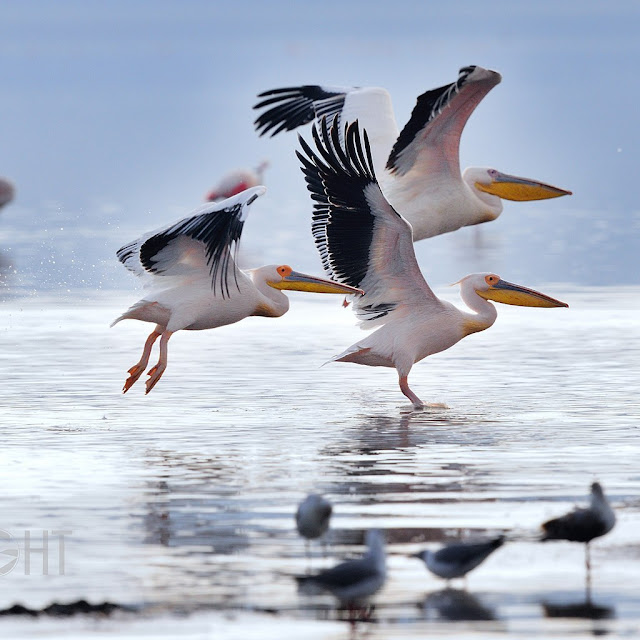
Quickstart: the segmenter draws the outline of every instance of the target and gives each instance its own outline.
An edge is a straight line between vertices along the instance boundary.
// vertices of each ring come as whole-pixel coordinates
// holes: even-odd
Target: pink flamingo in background
[[[236,169],[223,176],[216,186],[206,195],[206,201],[216,201],[225,199],[233,196],[249,188],[255,187],[263,184],[263,175],[265,170],[268,166],[268,161],[263,161],[254,169]]]

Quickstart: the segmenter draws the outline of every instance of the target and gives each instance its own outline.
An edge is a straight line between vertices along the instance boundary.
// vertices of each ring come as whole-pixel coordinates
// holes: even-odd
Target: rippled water
[[[389,581],[377,597],[373,621],[355,631],[374,638],[531,636],[576,637],[605,633],[629,637],[640,630],[640,334],[638,289],[547,289],[543,290],[570,303],[570,309],[539,310],[501,307],[495,327],[415,366],[411,385],[424,400],[445,403],[450,408],[413,411],[398,390],[395,371],[342,364],[320,365],[362,335],[337,299],[294,296],[291,313],[279,320],[257,318],[213,331],[176,334],[170,342],[169,368],[152,393],[145,397],[142,380],[122,396],[126,370],[137,361],[150,325],[127,321],[110,330],[107,324],[136,298],[130,292],[72,296],[67,299],[10,299],[0,306],[0,357],[3,367],[0,526],[22,553],[12,570],[0,576],[0,609],[19,603],[34,607],[82,598],[141,607],[141,612],[102,622],[13,621],[0,623],[16,637],[50,637],[64,628],[64,638],[104,633],[182,637],[347,637],[352,630],[337,619],[331,598],[299,595],[291,575],[321,568],[360,551],[363,530],[376,526],[387,536]],[[569,543],[536,544],[534,536],[541,522],[585,502],[589,484],[596,478],[603,484],[619,518],[615,530],[593,544],[592,598],[586,602],[583,546]],[[469,576],[467,591],[449,590],[408,554],[445,541],[490,535],[509,530],[515,537]],[[294,529],[293,513],[299,500],[312,490],[324,493],[335,505],[328,547],[314,543],[310,560]],[[43,552],[25,550],[24,533],[29,530],[32,547],[43,547],[42,530],[49,532],[48,576],[42,576]],[[59,530],[65,533],[65,575],[59,573]],[[175,612],[191,614],[176,622]]]

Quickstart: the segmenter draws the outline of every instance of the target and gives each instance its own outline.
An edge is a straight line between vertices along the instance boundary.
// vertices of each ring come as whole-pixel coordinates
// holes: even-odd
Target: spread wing
[[[460,178],[459,147],[460,137],[467,121],[473,111],[489,91],[502,80],[499,73],[474,66],[460,68],[458,80],[451,84],[430,90],[418,97],[416,105],[409,120],[398,137],[389,156],[386,168],[398,179],[408,174],[414,166],[419,166],[420,170],[414,179],[418,188],[420,180],[431,174],[447,173]]]
[[[149,233],[122,247],[117,252],[117,257],[123,265],[138,276],[152,276],[157,285],[170,278],[210,277],[214,294],[218,286],[223,297],[230,296],[230,282],[237,284],[238,272],[235,261],[238,245],[250,205],[266,191],[265,187],[258,186],[218,203],[208,203],[195,210],[187,217],[165,228]]]
[[[353,89],[338,87],[325,87],[318,85],[302,85],[304,86],[274,89],[259,94],[258,98],[264,98],[254,106],[255,110],[269,108],[262,112],[254,122],[255,127],[260,136],[270,133],[272,137],[284,130],[290,131],[325,115],[331,119],[342,110],[346,95]]]
[[[368,323],[384,318],[383,322],[403,306],[418,304],[427,305],[441,305],[421,275],[413,250],[411,226],[386,201],[376,180],[366,131],[361,138],[358,121],[348,125],[341,139],[335,119],[330,132],[325,117],[320,124],[320,130],[314,125],[312,129],[316,152],[300,137],[302,153],[297,152],[314,205],[312,231],[325,271],[332,279],[363,289],[366,294],[354,302],[354,310],[361,320]]]

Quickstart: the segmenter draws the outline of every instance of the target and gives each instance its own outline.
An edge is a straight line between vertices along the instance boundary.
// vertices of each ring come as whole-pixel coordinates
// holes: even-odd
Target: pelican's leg
[[[408,383],[408,376],[399,376],[399,382],[400,388],[402,392],[413,404],[414,408],[421,408],[425,406],[413,391],[409,388]]]
[[[161,334],[157,327],[148,337],[145,343],[142,355],[139,362],[128,370],[129,376],[125,382],[123,389],[123,393],[126,393],[139,378],[144,371],[148,363],[152,347],[156,340]]]
[[[159,380],[166,369],[167,363],[168,341],[173,332],[169,331],[164,331],[161,336],[160,341],[160,356],[157,364],[148,371],[149,378],[146,382],[146,394],[148,394]]]

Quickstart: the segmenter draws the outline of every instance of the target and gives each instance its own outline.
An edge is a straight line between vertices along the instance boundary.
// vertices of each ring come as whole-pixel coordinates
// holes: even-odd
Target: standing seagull
[[[270,265],[246,271],[239,270],[235,263],[237,248],[250,205],[267,190],[259,185],[223,202],[203,205],[178,222],[143,236],[117,250],[117,256],[122,264],[137,275],[150,278],[152,290],[113,322],[112,326],[124,319],[133,319],[157,324],[147,339],[140,361],[130,369],[122,392],[127,391],[139,378],[147,366],[153,344],[160,337],[160,357],[158,363],[149,370],[145,393],[150,392],[165,371],[167,364],[167,347],[170,337],[178,330],[204,330],[234,323],[249,316],[280,317],[289,310],[289,299],[279,290],[294,290],[324,293],[361,293],[356,288],[295,272],[287,265]]]
[[[369,136],[374,168],[385,197],[395,210],[412,224],[414,241],[453,231],[461,227],[495,220],[503,210],[502,199],[521,201],[545,199],[572,194],[568,191],[533,180],[512,176],[490,168],[468,168],[461,174],[459,155],[460,138],[468,118],[488,92],[502,80],[499,73],[475,65],[461,68],[456,82],[428,91],[420,96],[409,120],[400,133],[396,123],[389,93],[383,88],[351,88],[308,85],[276,89],[262,93],[257,97],[264,98],[253,109],[265,109],[254,122],[260,136],[270,132],[272,136],[283,130],[292,130],[311,121],[326,117],[331,121],[337,114],[340,131],[344,131],[346,124],[357,120]]]
[[[505,538],[501,535],[492,540],[482,543],[457,543],[446,546],[436,551],[424,550],[411,556],[421,559],[429,570],[437,576],[449,580],[462,577],[482,563],[490,554],[503,545]]]
[[[266,160],[260,163],[255,169],[237,169],[230,172],[223,176],[214,188],[209,192],[205,198],[208,201],[220,201],[238,194],[247,189],[264,184],[263,175],[269,164]]]
[[[408,386],[408,376],[413,364],[432,354],[448,349],[463,338],[492,326],[497,316],[496,308],[488,300],[523,306],[548,307],[567,307],[564,303],[532,290],[504,281],[497,275],[490,273],[472,274],[459,281],[462,299],[473,312],[462,311],[450,303],[437,298],[422,276],[414,252],[411,227],[385,199],[377,183],[366,132],[363,146],[357,122],[350,124],[341,138],[335,121],[330,133],[324,118],[319,132],[314,124],[313,133],[317,153],[300,137],[304,154],[297,152],[314,205],[312,229],[325,272],[337,281],[364,289],[365,295],[355,301],[353,308],[363,328],[381,327],[331,360],[336,361],[397,368],[401,392],[418,408],[424,404]]]
[[[348,608],[350,612],[363,607],[371,596],[377,592],[384,584],[386,579],[386,558],[383,533],[376,529],[368,531],[366,535],[367,552],[359,559],[347,561],[312,576],[300,576],[295,579],[303,589],[307,587],[318,588],[329,592]]]
[[[298,506],[295,517],[297,530],[299,534],[307,540],[315,539],[324,535],[328,529],[332,512],[332,506],[330,502],[320,495],[316,494],[309,494]]]
[[[590,506],[586,508],[576,508],[563,516],[550,520],[542,524],[543,534],[542,541],[557,540],[564,540],[585,543],[585,563],[588,581],[590,577],[590,550],[589,543],[594,539],[602,536],[612,530],[616,522],[616,516],[607,499],[601,486],[597,481],[591,484],[591,495]]]

